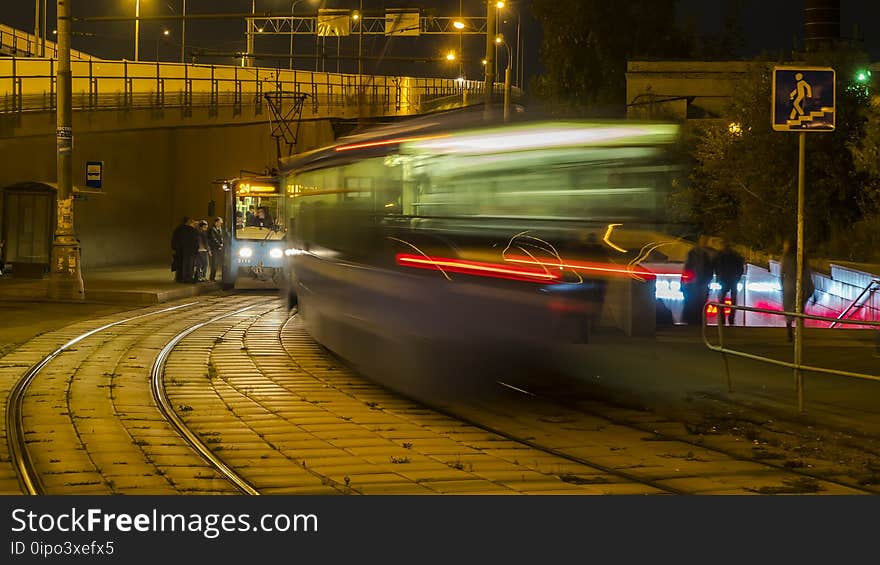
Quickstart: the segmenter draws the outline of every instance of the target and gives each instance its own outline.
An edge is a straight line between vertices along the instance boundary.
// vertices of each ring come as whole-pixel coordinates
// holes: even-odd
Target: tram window
[[[352,177],[345,177],[345,189],[344,200],[367,199],[372,198],[373,184],[374,178]]]

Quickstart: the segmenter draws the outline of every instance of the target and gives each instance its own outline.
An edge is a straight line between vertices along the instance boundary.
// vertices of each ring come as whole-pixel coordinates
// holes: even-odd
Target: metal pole
[[[363,51],[363,39],[364,23],[363,0],[360,0],[359,5],[359,22],[360,26],[359,28],[358,51],[358,72],[359,78],[363,73],[362,63]]]
[[[41,26],[40,28],[41,17],[40,4],[40,0],[35,0],[35,11],[34,34],[35,39],[34,44],[34,48],[33,52],[35,55],[39,53],[38,47],[39,43]]]
[[[363,104],[365,96],[365,90],[363,82],[363,43],[364,21],[363,0],[360,0],[359,5],[359,25],[358,50],[358,76],[357,80],[358,86],[358,114],[359,118],[363,118],[364,116]]]
[[[795,304],[795,311],[798,315],[803,313],[803,304],[802,295],[804,286],[802,281],[804,272],[804,210],[805,190],[804,186],[805,168],[805,132],[801,131],[799,135],[798,189],[797,206],[797,246]],[[797,367],[802,363],[803,343],[803,318],[797,317],[795,324],[794,362]],[[804,393],[803,372],[799,367],[795,369],[795,379],[798,398],[798,406],[799,412],[804,413]]]
[[[521,37],[520,33],[521,29],[521,18],[519,10],[517,10],[517,25],[516,60],[515,68],[516,70],[516,83],[517,87],[522,88],[522,82],[520,69],[522,64],[522,54]]]
[[[508,56],[508,64],[505,71],[504,96],[504,112],[503,114],[505,122],[509,121],[510,115],[510,100],[511,78],[511,69],[510,62]],[[508,51],[509,54],[509,48]]]
[[[459,66],[459,76],[463,79],[465,75],[464,68],[463,41],[463,33],[461,29],[459,32],[459,48],[458,52]],[[459,21],[463,21],[462,10],[463,0],[459,0]]]
[[[255,65],[251,55],[254,53],[254,39],[255,23],[253,17],[255,14],[255,0],[252,0],[252,18],[248,19],[246,29],[247,36],[246,49],[247,52],[246,57],[246,63],[242,66],[246,66],[250,67]]]
[[[294,69],[293,61],[294,45],[294,14],[295,6],[300,2],[297,0],[292,2],[291,9],[291,17],[290,24],[291,28],[290,32],[289,51],[289,69],[292,70]]]
[[[47,0],[42,0],[42,28],[41,39],[40,56],[46,58],[46,47],[47,25],[48,16],[47,7]]]
[[[74,229],[72,150],[73,145],[72,126],[72,79],[70,57],[70,0],[57,0],[57,30],[58,54],[56,128],[57,150],[57,202],[56,223],[50,261],[49,298],[64,300],[82,300],[84,296],[83,282],[81,272],[79,244]]]
[[[186,0],[182,0],[182,14],[183,18],[181,22],[181,63],[186,63],[185,52],[186,26]]]
[[[494,68],[495,64],[495,5],[491,0],[487,2],[487,24],[486,47],[486,55],[484,95],[484,115],[485,119],[489,119],[491,115],[492,93],[495,76]]]
[[[140,6],[140,0],[136,0],[135,29],[135,41],[134,60],[139,62],[139,28]],[[60,36],[60,29],[59,34]]]

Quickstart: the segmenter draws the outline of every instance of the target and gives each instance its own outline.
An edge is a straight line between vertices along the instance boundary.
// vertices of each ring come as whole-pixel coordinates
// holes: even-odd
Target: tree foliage
[[[564,107],[570,112],[581,113],[590,108],[613,105],[622,110],[625,100],[625,77],[627,60],[642,57],[661,58],[680,57],[690,52],[688,36],[675,25],[675,0],[629,0],[622,2],[611,2],[607,0],[533,0],[532,9],[544,29],[541,53],[546,73],[535,80],[534,90],[540,98]]]
[[[675,202],[677,211],[707,233],[723,234],[759,249],[775,250],[783,238],[793,236],[796,230],[798,134],[772,131],[770,111],[772,63],[754,63],[747,77],[737,84],[724,120],[698,126],[692,139],[693,170],[690,185],[677,194]],[[832,67],[837,70],[836,130],[832,133],[806,133],[805,196],[805,237],[807,246],[831,256],[858,259],[873,253],[869,245],[858,246],[851,236],[853,227],[870,220],[876,212],[880,172],[877,162],[877,144],[880,140],[880,117],[870,103],[866,88],[853,85],[854,70],[865,61],[859,53],[840,51],[812,56],[811,64]]]

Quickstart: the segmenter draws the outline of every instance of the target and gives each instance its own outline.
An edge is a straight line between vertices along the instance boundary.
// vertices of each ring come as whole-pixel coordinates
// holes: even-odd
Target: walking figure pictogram
[[[812,97],[812,86],[804,80],[802,73],[796,73],[795,78],[797,81],[795,89],[791,91],[789,96],[790,100],[794,100],[793,106],[790,115],[789,119],[793,120],[797,117],[803,116],[805,113],[803,106],[804,99]]]

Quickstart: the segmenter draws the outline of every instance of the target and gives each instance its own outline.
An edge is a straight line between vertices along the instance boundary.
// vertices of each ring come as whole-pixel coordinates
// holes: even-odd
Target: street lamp
[[[169,29],[163,29],[162,33],[156,37],[156,62],[160,61],[159,60],[159,50],[160,42],[163,37],[169,37],[171,33]]]
[[[511,68],[512,57],[510,47],[503,35],[499,34],[495,38],[496,45],[504,45],[507,52],[507,57],[505,73],[503,103],[503,111],[504,121],[509,121],[510,108]]]
[[[512,4],[508,6],[502,1],[498,1],[495,6],[500,10],[505,8],[511,11],[516,15],[517,19],[516,47],[515,51],[516,57],[516,62],[515,66],[516,70],[516,84],[521,87],[522,85],[521,71],[522,59],[521,28],[521,16],[519,10],[515,9]],[[503,22],[499,21],[499,25]]]

